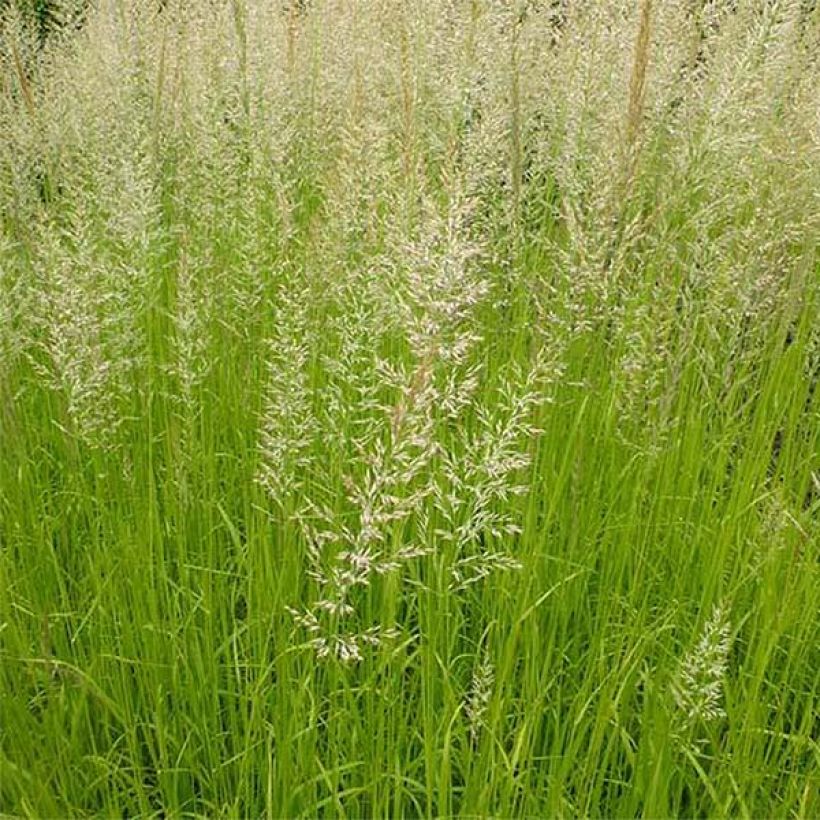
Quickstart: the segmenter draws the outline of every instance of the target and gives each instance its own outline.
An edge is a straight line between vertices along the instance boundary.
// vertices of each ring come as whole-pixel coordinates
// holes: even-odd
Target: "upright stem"
[[[513,239],[517,241],[519,233],[521,192],[522,186],[522,171],[521,106],[519,57],[519,21],[514,17],[512,24],[510,59],[511,84],[510,91],[511,108],[510,117],[511,140],[510,151],[510,163],[512,198],[512,227]]]
[[[630,78],[626,132],[626,183],[627,193],[631,186],[640,147],[639,142],[644,111],[647,70],[649,58],[649,47],[651,28],[652,0],[641,0],[640,17]]]

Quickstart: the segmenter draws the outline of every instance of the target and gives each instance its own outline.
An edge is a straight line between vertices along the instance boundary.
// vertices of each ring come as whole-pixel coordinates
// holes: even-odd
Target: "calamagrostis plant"
[[[445,366],[459,365],[465,361],[470,351],[479,340],[473,319],[475,308],[487,297],[489,286],[481,270],[482,247],[470,239],[467,229],[474,205],[455,190],[445,218],[430,211],[425,215],[420,234],[413,242],[401,244],[402,254],[400,265],[404,268],[404,278],[386,277],[387,282],[397,287],[392,296],[396,303],[396,311],[417,365],[429,368],[439,363]]]
[[[434,392],[428,384],[409,390],[409,404],[404,406],[400,423],[395,420],[396,410],[385,414],[381,432],[387,437],[356,443],[358,454],[356,470],[344,478],[346,501],[355,511],[355,525],[346,525],[333,510],[308,502],[310,516],[321,523],[317,529],[305,515],[301,519],[308,541],[313,577],[322,593],[313,610],[327,613],[334,618],[349,618],[356,614],[350,596],[357,587],[367,587],[373,577],[399,570],[403,564],[426,553],[425,549],[414,544],[397,546],[393,534],[402,530],[404,524],[420,516],[424,501],[431,491],[429,484],[430,465],[437,448],[433,436],[432,412]],[[371,632],[369,643],[374,644],[382,628]]]
[[[180,398],[184,404],[189,405],[193,402],[193,391],[206,377],[211,364],[207,357],[208,331],[207,323],[211,309],[212,296],[204,284],[204,272],[200,271],[197,260],[191,259],[184,249],[180,257],[176,280],[175,310],[172,318],[174,329],[176,356],[171,369],[179,382]]]
[[[175,356],[168,369],[177,384],[177,390],[171,397],[178,407],[181,421],[181,438],[180,445],[185,461],[192,455],[193,439],[193,427],[198,411],[197,389],[209,372],[211,365],[207,352],[209,340],[207,322],[211,312],[211,297],[203,285],[197,263],[183,250],[180,258],[177,276],[175,309],[172,318],[174,329]]]
[[[308,306],[304,301],[282,291],[279,298],[274,332],[268,342],[268,380],[260,424],[258,451],[260,461],[256,477],[258,482],[277,506],[283,508],[291,494],[300,485],[300,472],[309,465],[308,451],[317,430],[310,380],[311,347],[313,340]]]
[[[352,525],[341,519],[336,510],[308,499],[300,518],[309,546],[311,576],[318,586],[319,596],[304,613],[296,613],[297,622],[312,635],[311,641],[321,656],[335,655],[341,660],[358,660],[362,644],[376,645],[394,630],[392,625],[360,625],[354,597],[355,590],[368,587],[376,577],[400,570],[409,561],[427,555],[428,499],[435,493],[438,476],[435,459],[446,451],[436,435],[437,418],[442,408],[450,417],[468,405],[477,380],[473,369],[461,369],[478,338],[473,329],[475,307],[488,291],[474,260],[478,252],[460,229],[465,207],[460,203],[452,207],[444,219],[430,212],[417,240],[402,246],[404,252],[383,278],[393,286],[382,293],[383,306],[392,304],[395,330],[403,332],[412,357],[409,363],[377,359],[374,375],[380,380],[372,385],[373,394],[390,390],[396,398],[390,403],[380,403],[363,391],[360,398],[379,411],[380,421],[364,427],[364,431],[354,442],[354,460],[344,479],[346,506],[352,510]]]
[[[17,292],[22,289],[18,286],[19,279],[13,276],[8,263],[13,257],[13,245],[0,236],[0,269],[0,379],[6,370],[10,370],[10,363],[19,351],[20,343],[15,327],[20,308],[21,294]]]
[[[311,642],[320,657],[334,656],[343,661],[360,660],[362,645],[378,646],[382,640],[397,634],[392,626],[371,625],[353,629],[358,620],[352,596],[356,589],[368,587],[374,577],[397,571],[409,561],[427,553],[425,547],[414,544],[397,544],[394,534],[422,515],[424,501],[430,495],[430,466],[437,449],[433,434],[434,389],[424,371],[419,371],[406,386],[400,403],[383,411],[383,423],[363,441],[356,442],[356,469],[349,472],[344,481],[346,500],[355,512],[354,525],[347,525],[333,509],[307,500],[305,512],[300,519],[308,544],[312,578],[318,586],[319,596],[305,613],[294,613],[297,622],[312,635]]]
[[[684,730],[701,723],[708,723],[725,716],[722,700],[723,685],[728,666],[728,656],[731,646],[731,625],[728,612],[721,606],[715,606],[711,617],[705,625],[698,643],[681,661],[672,683],[672,693]]]
[[[485,717],[493,691],[495,679],[495,670],[488,652],[485,652],[481,662],[475,667],[464,706],[465,714],[467,718],[470,739],[474,747],[477,744],[485,721]]]
[[[393,625],[361,624],[356,595],[380,576],[399,571],[408,562],[428,554],[434,543],[450,546],[449,590],[456,593],[498,571],[520,568],[520,562],[499,547],[522,531],[510,506],[528,488],[520,477],[530,463],[532,442],[539,433],[532,421],[534,411],[549,398],[548,386],[560,372],[558,351],[542,347],[527,371],[510,373],[488,405],[475,399],[481,370],[470,358],[480,338],[476,330],[476,309],[491,292],[481,267],[482,247],[469,239],[466,224],[470,205],[455,196],[443,217],[429,209],[416,241],[400,245],[403,255],[388,266],[381,281],[383,308],[390,302],[394,317],[392,330],[402,332],[410,351],[410,362],[376,359],[374,391],[392,391],[395,401],[380,404],[356,383],[356,394],[371,409],[377,407],[382,420],[365,426],[353,443],[353,461],[344,479],[346,509],[352,512],[344,519],[336,508],[307,499],[298,517],[307,541],[312,576],[319,594],[308,608],[293,615],[321,656],[357,661],[364,644],[375,645],[393,631]],[[475,430],[464,424],[462,434],[449,429],[470,417],[476,420]],[[335,368],[334,377],[344,376],[345,368]]]
[[[443,542],[452,544],[455,557],[451,570],[450,588],[454,591],[462,590],[499,570],[519,569],[521,565],[512,555],[491,548],[489,538],[500,544],[508,543],[522,532],[511,505],[513,499],[528,492],[529,485],[522,475],[531,462],[531,448],[541,431],[533,424],[533,414],[538,407],[549,401],[549,385],[560,375],[561,367],[553,352],[542,348],[527,373],[514,372],[502,383],[492,403],[478,405],[476,409],[477,431],[462,433],[459,447],[442,454],[442,481],[436,486],[435,507],[443,523],[435,533]]]
[[[73,434],[91,448],[112,449],[117,446],[117,432],[125,419],[124,412],[131,372],[138,360],[140,347],[135,336],[134,306],[126,297],[129,288],[124,284],[131,272],[124,269],[111,271],[93,257],[92,249],[85,245],[82,234],[71,239],[74,248],[72,254],[55,239],[45,240],[45,275],[40,297],[45,351],[51,364],[43,372],[50,385],[64,393]]]

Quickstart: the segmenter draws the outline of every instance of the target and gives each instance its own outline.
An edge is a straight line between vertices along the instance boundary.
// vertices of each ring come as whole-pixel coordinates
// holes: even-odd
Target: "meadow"
[[[0,814],[4,817],[820,817],[820,9],[804,0],[305,0],[98,0],[81,15],[66,1],[62,29],[44,41],[15,0],[8,0],[0,21]]]

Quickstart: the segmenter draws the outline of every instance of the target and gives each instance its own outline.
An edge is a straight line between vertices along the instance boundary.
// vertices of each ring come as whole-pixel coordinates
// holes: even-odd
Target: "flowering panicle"
[[[312,334],[307,306],[283,293],[280,297],[274,334],[269,340],[268,383],[260,424],[258,451],[260,461],[256,476],[257,481],[264,489],[272,501],[282,507],[291,492],[300,484],[300,472],[310,464],[309,450],[318,428],[314,412],[309,370]]]
[[[17,332],[16,327],[20,311],[20,303],[23,296],[19,283],[19,279],[15,279],[8,268],[0,266],[0,369],[0,376],[21,347],[21,341]],[[12,253],[11,243],[5,241],[0,235],[0,258],[10,258]]]
[[[495,679],[495,670],[488,653],[485,653],[481,661],[474,670],[464,707],[471,741],[476,746],[485,722],[485,716],[492,696]]]
[[[65,238],[76,246],[71,255],[56,236],[44,242],[46,273],[40,291],[39,319],[43,328],[43,347],[50,365],[40,371],[51,387],[65,395],[73,435],[91,448],[109,450],[117,448],[117,432],[127,418],[125,407],[129,391],[130,374],[140,360],[140,341],[136,329],[139,307],[132,299],[129,284],[130,271],[122,268],[111,269],[94,257],[95,250],[86,244],[80,227],[78,234]]]
[[[179,266],[177,278],[176,307],[172,319],[175,331],[175,340],[176,356],[169,369],[178,382],[179,393],[175,396],[186,410],[193,411],[195,402],[194,391],[207,375],[211,364],[207,355],[208,337],[207,321],[211,311],[211,295],[203,289],[196,270],[187,256],[183,254]]]
[[[504,382],[492,406],[479,406],[477,410],[478,432],[463,434],[460,448],[443,454],[442,481],[436,486],[435,507],[444,525],[437,530],[438,539],[453,545],[456,558],[451,569],[451,589],[460,590],[480,580],[495,571],[520,568],[520,563],[512,557],[489,548],[485,542],[487,536],[504,542],[522,532],[509,505],[511,499],[527,492],[528,484],[521,479],[522,471],[531,463],[530,446],[540,432],[532,422],[532,411],[549,400],[548,383],[560,370],[554,359],[542,351],[528,374]]]
[[[726,715],[722,702],[723,683],[728,667],[728,657],[731,646],[731,623],[727,612],[721,606],[715,606],[711,617],[705,625],[698,643],[681,661],[672,683],[672,696],[681,715],[684,727],[690,727],[700,722],[712,722]]]
[[[345,629],[358,621],[356,590],[369,587],[378,576],[400,571],[406,564],[429,553],[429,500],[440,491],[440,464],[455,463],[458,455],[447,451],[437,431],[440,418],[456,418],[472,404],[481,370],[468,359],[479,337],[474,329],[476,308],[489,291],[475,262],[479,248],[461,238],[461,220],[466,210],[459,204],[443,220],[431,215],[418,241],[404,246],[403,259],[392,266],[383,280],[381,315],[391,315],[407,342],[412,357],[409,363],[372,355],[361,343],[361,336],[341,322],[343,347],[365,368],[336,363],[330,366],[333,406],[342,406],[341,394],[354,392],[371,417],[352,442],[354,468],[344,478],[346,508],[351,511],[349,522],[335,510],[308,500],[298,520],[306,537],[312,577],[320,592],[307,613],[300,614],[296,623],[313,634],[314,645],[322,655],[357,661],[359,654],[354,647],[377,642],[390,632],[379,626],[364,626],[359,632]],[[359,315],[366,323],[372,322],[373,311],[360,310]],[[360,373],[349,385],[345,378],[352,368]],[[511,565],[501,557],[493,563],[496,569]],[[391,402],[375,398],[378,393],[393,394]],[[361,382],[361,373],[367,373],[370,384]],[[489,574],[489,563],[477,571]]]
[[[324,630],[311,641],[320,657],[334,656],[343,661],[357,661],[361,658],[359,646],[374,646],[395,634],[393,628],[371,627],[341,637],[333,622],[348,619],[355,622],[357,613],[352,598],[355,589],[368,587],[374,577],[398,571],[410,561],[428,553],[424,546],[404,545],[394,548],[392,534],[420,515],[424,501],[431,491],[427,474],[436,449],[432,434],[431,407],[427,390],[409,390],[409,402],[397,422],[395,411],[385,418],[387,444],[378,438],[369,443],[357,443],[360,478],[346,477],[344,483],[347,502],[355,511],[354,526],[344,524],[335,512],[308,501],[306,511],[298,517],[307,540],[312,576],[320,593],[307,614],[296,621],[305,628],[310,621],[314,630]]]

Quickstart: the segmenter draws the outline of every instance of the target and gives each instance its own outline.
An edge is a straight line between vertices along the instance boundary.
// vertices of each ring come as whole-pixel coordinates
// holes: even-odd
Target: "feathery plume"
[[[690,727],[700,722],[711,722],[725,716],[722,700],[723,683],[728,667],[728,656],[731,645],[731,625],[728,614],[721,606],[715,606],[712,615],[704,626],[702,634],[696,645],[681,661],[672,684],[673,698],[682,718],[684,727]]]

